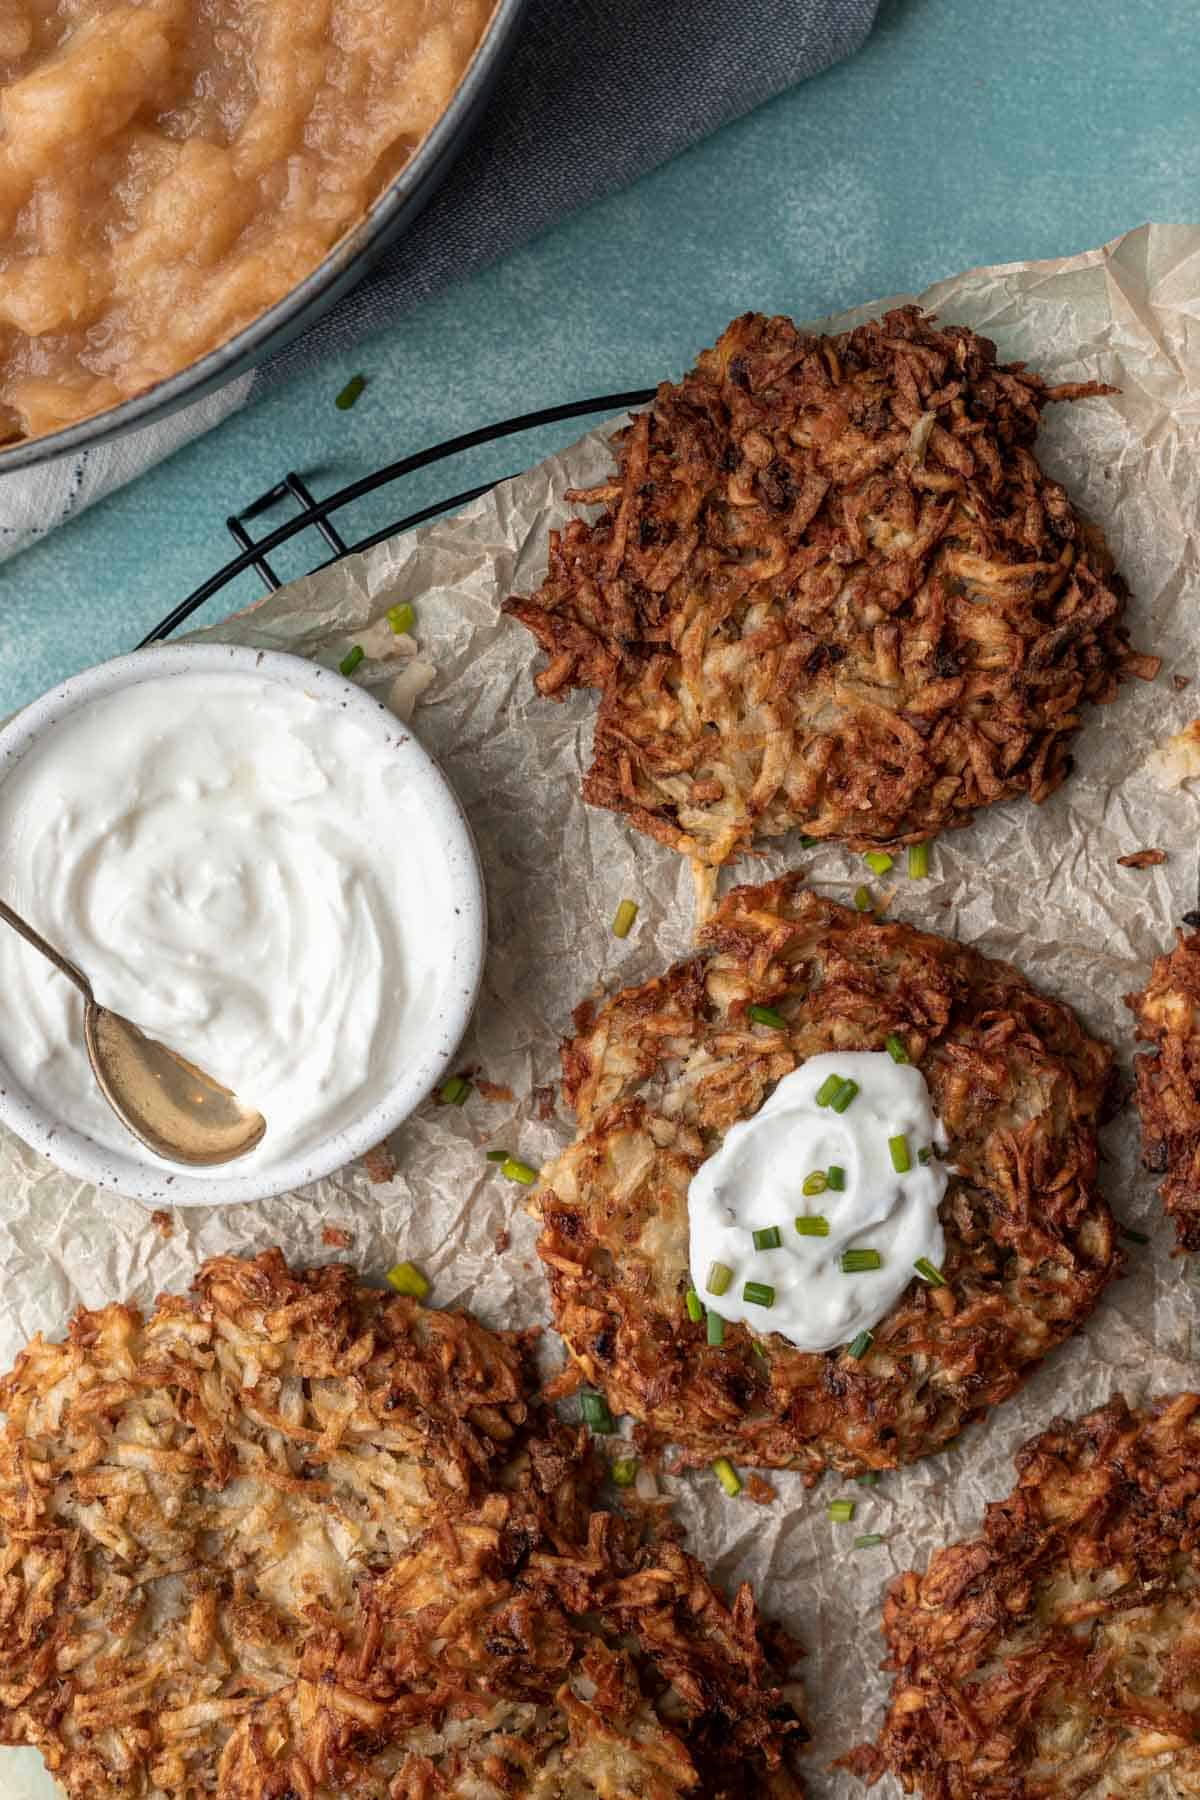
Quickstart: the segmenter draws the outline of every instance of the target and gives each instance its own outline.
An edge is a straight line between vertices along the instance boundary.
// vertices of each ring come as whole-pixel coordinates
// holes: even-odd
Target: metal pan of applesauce
[[[397,240],[429,200],[470,137],[512,47],[528,0],[497,0],[490,22],[447,108],[403,168],[358,223],[298,285],[239,332],[180,371],[127,400],[59,430],[0,446],[0,475],[85,449],[153,422],[225,384],[279,350],[311,325],[366,274],[371,265]]]

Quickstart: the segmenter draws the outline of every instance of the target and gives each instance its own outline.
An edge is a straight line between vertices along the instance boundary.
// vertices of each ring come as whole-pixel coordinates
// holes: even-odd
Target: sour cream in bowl
[[[0,894],[89,975],[97,998],[230,1086],[268,1120],[263,1143],[240,1160],[198,1174],[158,1158],[129,1135],[99,1094],[85,1058],[79,994],[11,931],[0,931],[0,1119],[69,1173],[146,1201],[176,1205],[257,1200],[326,1176],[388,1135],[423,1100],[449,1066],[477,998],[485,943],[485,892],[469,827],[442,772],[393,713],[339,675],[292,656],[207,644],[145,650],[86,672],[38,701],[0,732]]]

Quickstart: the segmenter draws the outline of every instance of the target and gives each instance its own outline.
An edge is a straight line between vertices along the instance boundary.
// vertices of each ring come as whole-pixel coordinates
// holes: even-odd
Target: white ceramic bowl
[[[178,1174],[101,1146],[55,1117],[24,1091],[0,1056],[0,1121],[72,1176],[155,1205],[186,1206],[250,1202],[289,1191],[330,1174],[386,1138],[426,1097],[450,1066],[477,1000],[486,943],[486,902],[481,870],[469,825],[445,776],[412,734],[388,708],[341,675],[295,656],[232,646],[183,644],[146,649],[85,671],[30,705],[0,732],[0,784],[42,734],[85,703],[164,675],[233,669],[303,691],[316,701],[351,710],[402,761],[407,789],[419,793],[429,830],[423,854],[441,857],[454,918],[453,944],[428,1011],[426,1035],[406,1053],[405,1063],[382,1099],[352,1124],[302,1154],[240,1176],[230,1164],[226,1174],[205,1178],[180,1167]]]

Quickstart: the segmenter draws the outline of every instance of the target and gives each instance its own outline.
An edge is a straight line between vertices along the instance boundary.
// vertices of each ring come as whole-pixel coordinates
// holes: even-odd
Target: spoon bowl
[[[259,1112],[242,1106],[233,1091],[142,1030],[130,1020],[97,1004],[88,977],[5,902],[0,899],[0,917],[79,989],[85,1001],[84,1035],[87,1054],[98,1087],[116,1115],[139,1142],[165,1160],[193,1166],[219,1166],[248,1154],[264,1137],[267,1122]]]

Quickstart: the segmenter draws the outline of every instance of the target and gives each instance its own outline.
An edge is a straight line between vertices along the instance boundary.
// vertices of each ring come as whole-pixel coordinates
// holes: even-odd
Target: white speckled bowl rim
[[[419,786],[444,853],[458,932],[425,1037],[406,1058],[404,1069],[382,1099],[354,1122],[312,1149],[251,1174],[208,1177],[185,1171],[169,1172],[100,1145],[54,1117],[26,1094],[0,1055],[0,1121],[71,1176],[156,1206],[240,1205],[282,1194],[330,1175],[386,1138],[417,1108],[448,1069],[477,1002],[486,950],[486,898],[481,868],[469,824],[443,772],[406,725],[381,702],[343,676],[297,656],[230,645],[182,644],[150,647],[83,671],[32,703],[0,731],[0,784],[43,733],[88,701],[165,676],[233,670],[265,678],[352,712],[401,759],[409,784]]]

